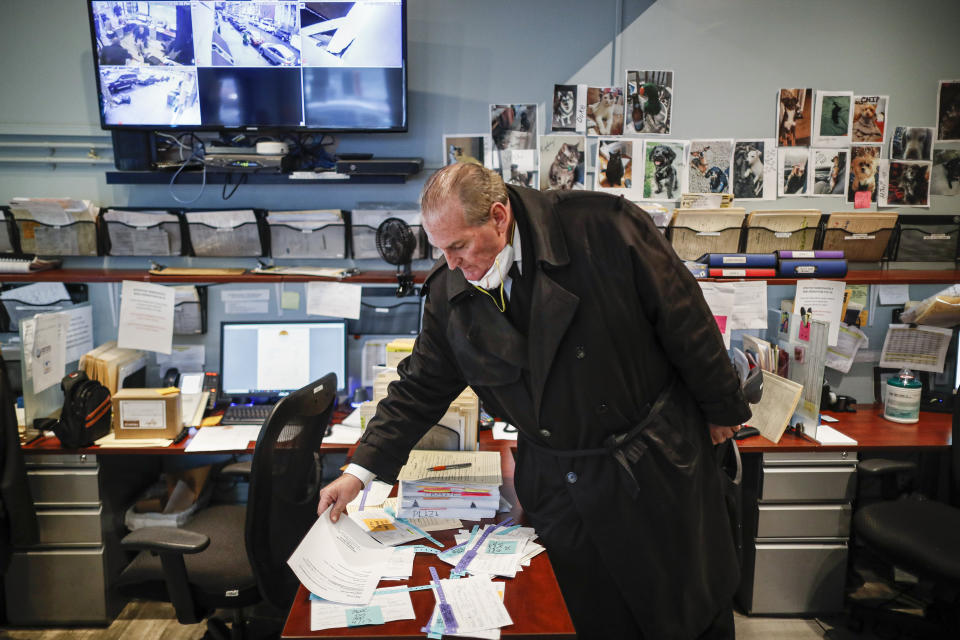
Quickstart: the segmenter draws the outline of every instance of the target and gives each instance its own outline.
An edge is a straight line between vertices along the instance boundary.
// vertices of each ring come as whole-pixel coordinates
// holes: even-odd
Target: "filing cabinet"
[[[743,572],[737,598],[745,612],[755,614],[810,614],[842,610],[848,552],[848,542],[856,478],[856,454],[851,452],[775,452],[749,456],[744,468],[744,544]]]
[[[143,485],[139,478],[141,472],[127,467],[138,462],[134,457],[113,456],[111,469],[104,469],[96,455],[77,454],[25,455],[28,482],[37,513],[39,540],[33,547],[14,549],[5,579],[6,610],[9,624],[21,625],[108,624],[124,605],[110,586],[127,561],[127,554],[119,548],[119,538],[123,535],[122,508]]]

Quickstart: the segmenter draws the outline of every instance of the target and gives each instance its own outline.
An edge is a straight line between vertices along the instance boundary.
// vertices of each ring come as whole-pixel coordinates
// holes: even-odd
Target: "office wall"
[[[441,134],[484,131],[490,102],[543,103],[548,107],[553,83],[620,84],[625,68],[672,69],[675,73],[674,138],[774,136],[776,89],[786,85],[890,94],[890,125],[934,125],[937,80],[960,78],[960,59],[951,46],[960,16],[960,3],[950,0],[868,0],[783,2],[764,0],[598,0],[591,2],[543,0],[473,2],[466,0],[410,0],[408,15],[410,130],[404,134],[343,136],[339,149],[388,156],[424,156],[428,170],[403,185],[242,186],[227,204],[220,199],[220,188],[209,188],[195,206],[294,208],[307,207],[352,208],[365,201],[415,201],[425,175],[441,165]],[[40,2],[5,3],[0,35],[3,84],[0,88],[0,136],[99,133],[87,16],[80,0],[48,0]],[[105,205],[176,206],[166,186],[106,186],[102,169],[0,163],[0,200],[23,194],[86,197]],[[826,211],[846,209],[838,200],[793,198],[778,200],[777,207],[820,207]],[[843,381],[859,399],[867,388],[861,366]],[[958,210],[956,199],[934,196],[930,213],[952,213]],[[98,336],[111,334],[111,314],[98,305]],[[146,261],[110,259],[110,266],[143,266]],[[194,196],[198,187],[185,185],[176,192],[183,198]],[[102,260],[71,260],[76,265],[102,264]],[[772,289],[771,300],[789,294]],[[930,289],[912,288],[914,298]],[[93,296],[106,297],[96,287]]]

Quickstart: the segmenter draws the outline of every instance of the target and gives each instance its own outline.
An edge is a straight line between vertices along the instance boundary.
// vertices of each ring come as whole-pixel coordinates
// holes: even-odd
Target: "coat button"
[[[578,345],[576,348],[575,353],[577,359],[584,359],[585,357],[585,350],[583,346]]]
[[[597,405],[596,410],[596,414],[606,414],[609,409],[608,403],[602,402]]]
[[[544,438],[550,438],[552,435],[551,431],[545,428],[539,430],[540,435]]]
[[[572,484],[576,483],[578,478],[576,473],[572,471],[571,471],[566,474],[565,478],[568,483]]]

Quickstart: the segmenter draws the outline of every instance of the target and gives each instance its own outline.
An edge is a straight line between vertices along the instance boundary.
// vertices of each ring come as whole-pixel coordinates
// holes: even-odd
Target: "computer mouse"
[[[753,436],[761,434],[758,429],[753,427],[745,426],[735,433],[736,434],[732,437],[737,440],[741,440]]]

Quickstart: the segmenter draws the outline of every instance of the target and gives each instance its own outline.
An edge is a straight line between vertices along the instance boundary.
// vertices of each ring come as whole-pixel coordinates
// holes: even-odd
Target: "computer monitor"
[[[220,363],[221,382],[220,387],[221,399],[235,401],[272,402],[331,372],[336,374],[340,392],[346,389],[346,321],[273,321],[267,322],[221,322]]]

